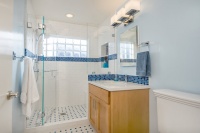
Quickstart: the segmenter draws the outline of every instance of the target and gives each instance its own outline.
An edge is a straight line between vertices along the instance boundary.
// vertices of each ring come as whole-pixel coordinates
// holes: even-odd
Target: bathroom
[[[83,1],[61,0],[0,0],[0,120],[0,133],[86,133],[183,133],[200,133],[200,129],[198,125],[200,122],[200,90],[199,73],[200,64],[199,59],[200,55],[198,42],[200,42],[200,0],[167,0],[110,0],[112,1],[98,0],[94,1],[90,0]],[[31,61],[32,67],[31,71],[34,76],[34,80],[30,81],[30,85],[35,83],[39,98],[35,102],[31,104],[31,111],[27,117],[22,110],[23,107],[22,96],[24,85],[29,83],[24,81],[27,66],[26,59]],[[146,57],[146,75],[139,73],[138,67],[140,63],[139,54],[144,52],[148,53]],[[132,14],[124,15],[130,8],[135,10]],[[119,21],[119,15],[124,17]],[[117,112],[119,107],[121,112]]]

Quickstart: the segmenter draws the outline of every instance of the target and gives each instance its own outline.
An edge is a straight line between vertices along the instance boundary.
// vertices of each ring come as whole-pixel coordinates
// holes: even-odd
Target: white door
[[[7,93],[12,90],[12,51],[13,37],[12,33],[13,27],[12,28],[13,22],[12,24],[13,18],[13,0],[0,0],[0,129],[2,133],[12,133],[12,100],[7,100]]]

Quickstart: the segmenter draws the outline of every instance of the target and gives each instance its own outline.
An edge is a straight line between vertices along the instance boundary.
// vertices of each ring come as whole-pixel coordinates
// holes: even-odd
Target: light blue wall
[[[129,29],[135,26],[139,26],[139,41],[142,42],[151,41],[150,51],[152,67],[152,77],[150,77],[150,85],[151,89],[170,89],[200,94],[200,40],[200,0],[141,0],[141,11],[135,17],[135,22],[126,27],[121,26],[117,28],[117,42],[119,46],[119,42],[120,34]],[[151,90],[150,93],[150,133],[157,133],[157,114],[156,99]],[[135,68],[119,68],[119,60],[117,64],[118,68],[118,73],[135,74]]]
[[[152,65],[152,76],[150,79],[150,84],[153,89],[172,89],[194,93],[200,94],[200,55],[200,4],[200,0],[141,0],[141,11],[136,17],[134,23],[125,28],[119,27],[117,33],[121,33],[127,29],[136,25],[140,26],[139,27],[139,34],[140,42],[151,41],[151,47],[150,49]],[[128,71],[132,74],[132,69]]]
[[[25,11],[26,0],[14,0],[14,10],[13,27],[14,39],[13,50],[16,52],[17,56],[21,56],[24,55],[24,29],[26,25],[25,24],[25,17],[26,9]],[[20,97],[17,98],[12,100],[13,101],[12,106],[12,129],[13,133],[23,133],[25,126],[25,118],[22,113],[22,106],[20,101]],[[12,84],[12,91],[15,92],[21,93],[22,83],[22,79],[24,64],[17,59],[18,60],[13,61],[13,70],[12,79],[13,77]]]

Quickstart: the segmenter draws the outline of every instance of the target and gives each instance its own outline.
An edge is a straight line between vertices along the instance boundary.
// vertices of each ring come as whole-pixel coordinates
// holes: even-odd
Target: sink
[[[106,85],[110,87],[114,87],[125,86],[127,85],[127,82],[117,81],[102,81],[101,83],[102,85]]]

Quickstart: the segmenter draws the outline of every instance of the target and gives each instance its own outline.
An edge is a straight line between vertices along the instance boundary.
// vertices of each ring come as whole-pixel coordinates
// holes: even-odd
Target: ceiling
[[[114,14],[114,12],[127,0],[32,0],[32,3],[33,7],[36,17],[40,18],[42,16],[46,16],[44,17],[48,20],[59,21],[71,23],[80,24],[86,24],[96,26],[100,25],[103,21],[109,17]],[[68,18],[65,16],[68,12],[74,15],[74,17],[72,18]]]

